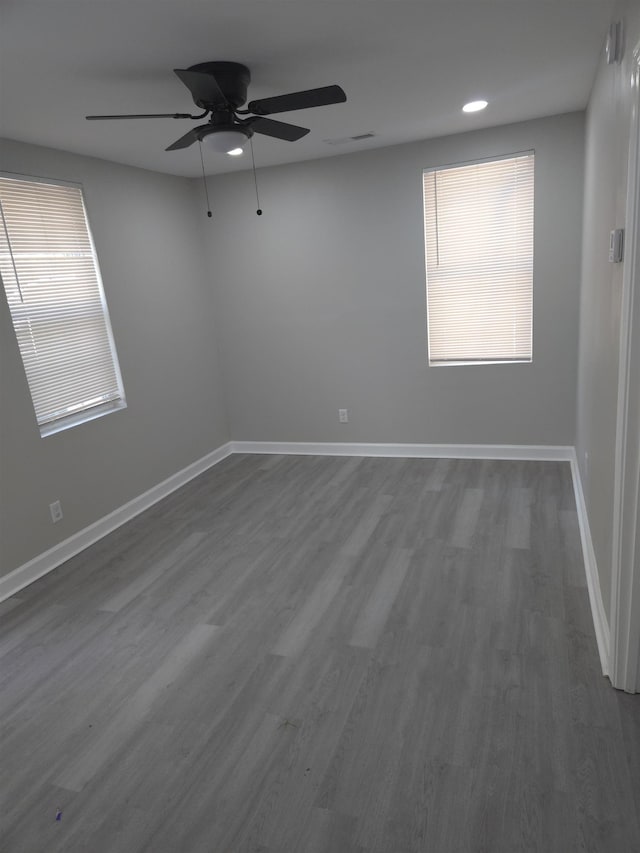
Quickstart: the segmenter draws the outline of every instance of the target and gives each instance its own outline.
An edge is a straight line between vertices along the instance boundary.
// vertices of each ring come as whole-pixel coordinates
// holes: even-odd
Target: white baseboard
[[[405,444],[377,443],[331,443],[231,441],[233,453],[261,454],[359,456],[382,457],[480,459],[515,460],[562,461],[571,461],[574,457],[573,447],[567,446],[505,445]]]
[[[129,502],[40,555],[0,579],[0,601],[8,598],[139,514],[233,453],[299,455],[315,455],[426,458],[569,461],[571,465],[587,582],[597,641],[603,673],[608,675],[610,633],[602,598],[584,498],[574,447],[564,446],[483,445],[344,443],[308,443],[231,441],[193,463]]]
[[[106,535],[130,520],[228,456],[232,453],[231,443],[227,443],[186,467],[117,509],[16,569],[0,579],[0,602],[18,592],[25,587],[54,569]]]
[[[602,598],[596,559],[591,536],[587,510],[576,454],[573,449],[571,461],[571,466],[575,498],[580,531],[587,583],[595,632],[603,675],[610,676],[610,630],[607,617]]]

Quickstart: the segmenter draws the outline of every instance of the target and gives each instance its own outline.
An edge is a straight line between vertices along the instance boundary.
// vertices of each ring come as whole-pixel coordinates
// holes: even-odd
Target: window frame
[[[534,147],[497,155],[492,155],[427,167],[422,170],[423,243],[424,247],[425,271],[426,329],[427,337],[427,367],[479,366],[486,365],[529,365],[533,363],[534,350],[535,280],[535,213],[536,153]],[[431,333],[429,311],[429,284],[427,242],[427,209],[425,185],[425,175],[471,166],[497,163],[507,160],[514,160],[521,157],[531,157],[533,162],[531,221],[531,236],[532,248],[531,252],[530,319],[530,356],[526,358],[496,358],[482,357],[475,359],[431,359]]]
[[[116,398],[93,404],[89,401],[78,405],[76,411],[70,410],[59,416],[52,412],[48,419],[39,419],[36,410],[34,395],[27,371],[17,331],[13,321],[13,313],[9,296],[0,269],[0,280],[11,318],[21,361],[26,379],[37,425],[42,438],[65,430],[101,417],[112,412],[125,409],[127,405],[121,371],[98,257],[88,212],[84,187],[82,183],[46,177],[4,171],[0,170],[0,177],[22,183],[47,185],[57,187],[67,187],[78,191],[83,214],[97,292],[107,342],[118,395]],[[0,228],[7,243],[16,281],[16,285],[20,290],[19,272],[14,261],[8,224],[3,210],[0,210]]]

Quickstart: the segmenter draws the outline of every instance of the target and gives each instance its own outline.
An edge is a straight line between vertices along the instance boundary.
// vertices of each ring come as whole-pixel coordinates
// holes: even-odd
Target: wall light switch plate
[[[342,423],[348,423],[348,410],[346,409],[339,409],[339,422]]]
[[[615,229],[610,232],[609,262],[618,263],[623,260],[624,250],[624,229]]]
[[[607,64],[619,63],[622,61],[623,45],[623,26],[621,21],[611,22],[605,45],[605,49]]]

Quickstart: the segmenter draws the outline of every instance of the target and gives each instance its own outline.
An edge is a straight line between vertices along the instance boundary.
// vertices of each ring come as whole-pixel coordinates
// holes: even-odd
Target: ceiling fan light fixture
[[[242,148],[241,147],[237,147],[226,152],[228,155],[233,156],[238,156],[244,153]]]
[[[243,153],[243,149],[248,140],[248,135],[241,130],[231,129],[224,129],[217,131],[208,133],[205,140],[209,148],[219,153],[232,154],[233,157]]]

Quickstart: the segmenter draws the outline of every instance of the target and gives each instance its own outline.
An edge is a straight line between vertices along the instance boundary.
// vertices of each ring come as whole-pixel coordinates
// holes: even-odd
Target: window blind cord
[[[438,175],[436,171],[434,174],[434,197],[435,219],[436,254],[436,266],[439,266],[440,262],[439,249],[439,237],[440,239],[438,223],[438,185],[437,183]]]
[[[212,212],[211,212],[207,186],[204,165],[203,157],[201,140],[198,140],[200,154],[202,173],[204,187],[206,199],[207,207],[207,215],[210,219],[212,216]]]
[[[256,195],[257,206],[256,214],[261,217],[262,213],[262,209],[260,207],[257,179],[253,146],[252,138],[250,136],[250,146],[252,158],[252,164],[254,180]]]
[[[13,269],[17,287],[21,302],[24,303],[23,295],[21,290],[19,278],[16,266],[11,243],[4,213],[2,202],[0,202],[0,215],[2,219],[3,227],[7,243],[10,258]]]

